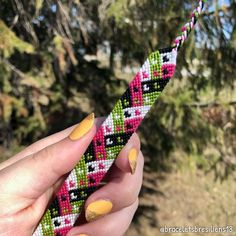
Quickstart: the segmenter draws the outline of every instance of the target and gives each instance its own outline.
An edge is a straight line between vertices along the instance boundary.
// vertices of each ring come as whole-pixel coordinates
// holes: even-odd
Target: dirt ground
[[[140,201],[140,207],[132,225],[126,235],[127,236],[135,236],[139,235],[146,236],[151,236],[166,235],[170,236],[175,235],[181,236],[200,235],[236,235],[236,191],[235,178],[231,177],[223,182],[215,181],[213,173],[207,175],[199,170],[194,171],[182,170],[176,172],[160,175],[152,173],[153,174],[145,174],[145,179],[143,187],[142,197]],[[233,226],[235,232],[231,233],[220,234],[200,233],[194,234],[188,233],[168,234],[160,233],[160,227],[168,226],[172,227],[177,226],[196,226],[194,225],[202,227],[216,226],[220,227]]]

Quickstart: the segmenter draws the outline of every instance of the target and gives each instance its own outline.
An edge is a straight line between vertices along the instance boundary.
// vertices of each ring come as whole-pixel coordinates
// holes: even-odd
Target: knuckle
[[[139,206],[139,203],[140,201],[138,197],[135,202],[134,201],[133,205],[136,212]]]
[[[112,232],[113,232],[116,227],[116,225],[117,223],[113,221],[110,221],[108,225],[107,223],[105,228],[104,226],[103,230],[102,235],[108,235]],[[105,216],[108,217],[110,216]]]
[[[139,163],[142,167],[143,170],[144,162],[144,157],[142,152],[141,150],[139,155],[140,155]]]
[[[45,147],[45,148],[41,150],[41,153],[43,157],[49,159],[49,160],[52,159],[53,156],[51,148],[47,147]]]
[[[124,192],[125,191],[124,195],[127,197],[125,197],[126,201],[126,206],[130,206],[131,205],[135,202],[139,192],[136,186],[132,185],[130,187],[126,188],[125,188]]]
[[[140,145],[141,142],[140,139],[139,135],[135,132],[133,135],[133,139]]]
[[[57,167],[61,165],[52,165],[55,154],[53,150],[52,146],[48,146],[50,147],[46,147],[36,154],[37,157],[36,158],[37,160],[39,156],[41,160],[47,160],[48,166],[49,164],[48,168],[50,168],[50,171],[56,175],[60,175],[61,174],[59,170],[61,168]],[[59,158],[61,156],[58,156],[58,160]]]

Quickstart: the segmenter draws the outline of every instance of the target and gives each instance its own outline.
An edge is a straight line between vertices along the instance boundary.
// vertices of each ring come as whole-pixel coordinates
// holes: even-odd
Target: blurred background
[[[0,162],[5,160],[36,140],[63,129],[78,122],[88,113],[95,112],[96,116],[106,116],[112,108],[150,52],[159,48],[168,47],[180,32],[182,26],[198,2],[194,0],[70,0],[0,0]],[[160,235],[159,230],[160,226],[220,226],[233,225],[236,234],[236,95],[236,0],[209,0],[203,14],[195,31],[179,54],[177,69],[174,80],[170,83],[142,126],[139,130],[146,161],[144,179],[139,209],[126,236],[142,235],[147,236]]]

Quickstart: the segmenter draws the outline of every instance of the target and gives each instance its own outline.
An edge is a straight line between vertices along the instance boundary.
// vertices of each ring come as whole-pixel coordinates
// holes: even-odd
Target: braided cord
[[[176,38],[174,41],[173,47],[177,49],[178,50],[182,47],[184,43],[187,39],[189,35],[193,29],[199,18],[203,10],[205,4],[207,0],[199,0],[199,4],[198,5],[193,11],[191,15],[191,19],[190,22],[186,23],[182,28],[182,34],[177,37]]]

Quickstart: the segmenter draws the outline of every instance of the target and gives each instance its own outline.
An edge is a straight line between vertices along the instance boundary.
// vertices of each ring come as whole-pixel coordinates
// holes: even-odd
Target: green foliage
[[[128,0],[120,0],[112,3],[107,10],[107,16],[109,17],[113,17],[115,18],[115,22],[122,27],[122,26],[126,21],[128,24],[129,19],[126,18],[126,16],[128,11],[128,7],[130,6],[129,2],[131,2]]]
[[[10,1],[2,0],[0,8],[0,144],[6,147],[24,146],[41,137],[62,129],[77,122],[88,112],[95,111],[96,115],[106,115],[112,108],[116,100],[124,91],[127,85],[127,79],[133,76],[131,72],[125,73],[120,67],[137,67],[142,64],[148,53],[158,48],[169,46],[178,33],[196,2],[188,0],[166,1],[138,0],[64,1],[41,0],[33,1]],[[236,52],[235,48],[236,38],[236,2],[231,0],[227,6],[217,5],[209,1],[208,6],[195,31],[179,55],[176,79],[172,81],[145,123],[141,128],[143,149],[152,168],[168,169],[173,166],[172,153],[186,153],[181,158],[188,156],[197,162],[197,167],[215,171],[216,175],[222,178],[235,170],[236,111],[234,94],[236,74],[235,68]]]
[[[17,50],[22,53],[26,52],[27,53],[33,53],[34,51],[34,47],[28,43],[25,42],[18,37],[17,38],[16,34],[9,29],[1,19],[0,22],[0,56],[1,54],[4,58],[8,58],[15,52],[13,51]]]

